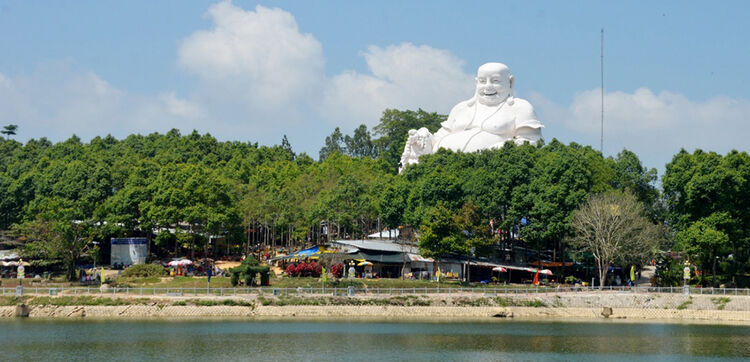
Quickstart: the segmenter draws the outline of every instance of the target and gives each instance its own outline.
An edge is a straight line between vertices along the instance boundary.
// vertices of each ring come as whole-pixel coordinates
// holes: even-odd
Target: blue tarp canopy
[[[302,250],[294,254],[294,256],[301,257],[305,257],[317,254],[320,250],[318,245],[314,247],[308,249]]]
[[[296,258],[304,258],[312,256],[318,254],[320,250],[319,246],[316,246],[308,249],[302,250],[296,253],[284,256],[274,258],[270,259],[272,261],[289,259]]]

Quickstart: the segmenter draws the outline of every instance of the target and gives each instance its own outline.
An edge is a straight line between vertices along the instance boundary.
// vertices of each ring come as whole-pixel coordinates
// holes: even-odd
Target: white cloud
[[[117,88],[92,72],[77,72],[72,70],[69,62],[49,62],[41,65],[29,75],[11,77],[0,74],[0,120],[19,125],[19,139],[45,137],[55,140],[65,139],[75,134],[85,139],[110,134],[122,137],[134,132],[149,133],[155,131],[164,132],[171,128],[189,129],[193,126],[198,126],[202,115],[200,107],[180,98],[174,93],[166,93],[158,97],[147,97],[131,93]]]
[[[164,105],[169,114],[190,119],[201,118],[205,117],[204,110],[198,105],[177,97],[176,93],[173,91],[160,94],[158,97],[159,101]]]
[[[363,55],[371,74],[362,74],[351,71],[342,73],[332,78],[325,92],[320,111],[322,116],[333,124],[351,127],[361,123],[372,125],[376,124],[383,110],[387,108],[408,109],[422,109],[447,113],[454,104],[471,97],[473,86],[472,75],[464,73],[462,69],[464,62],[449,52],[424,45],[416,46],[409,43],[403,43],[399,45],[383,48],[371,45]]]
[[[254,11],[246,11],[234,5],[229,0],[210,6],[206,15],[213,21],[214,29],[196,31],[182,41],[178,51],[178,65],[199,78],[202,84],[196,95],[203,102],[218,108],[227,104],[244,105],[245,110],[270,112],[287,111],[313,99],[319,92],[324,72],[324,61],[321,44],[310,34],[301,33],[294,17],[289,13],[277,8],[271,9],[258,5]]]
[[[369,69],[368,73],[342,72],[328,80],[325,75],[322,46],[314,36],[301,31],[293,15],[281,9],[258,6],[246,11],[228,0],[209,6],[206,15],[212,23],[210,28],[197,30],[180,41],[176,57],[178,66],[198,80],[194,88],[183,91],[188,96],[182,97],[169,88],[152,94],[137,94],[117,87],[93,72],[73,71],[72,61],[44,63],[31,75],[7,77],[0,74],[0,118],[20,125],[19,136],[39,137],[46,136],[55,140],[64,139],[75,133],[85,139],[109,133],[121,137],[131,133],[165,132],[173,127],[189,133],[193,128],[226,139],[256,140],[264,143],[277,142],[285,132],[296,146],[302,140],[301,148],[314,153],[333,124],[349,130],[361,123],[375,125],[385,108],[411,109],[422,108],[429,111],[448,112],[451,106],[472,96],[472,76],[463,72],[463,61],[447,51],[408,43],[384,47],[370,46],[362,55]]]
[[[80,72],[72,69],[70,61],[43,63],[29,75],[0,75],[0,121],[19,125],[19,139],[45,136],[54,140],[64,139],[75,133],[85,139],[109,133],[119,137],[134,133],[166,132],[172,127],[186,132],[196,129],[224,139],[278,142],[286,132],[295,147],[314,153],[334,125],[349,131],[362,122],[373,127],[385,108],[416,109],[446,113],[458,102],[470,98],[473,91],[473,75],[463,72],[464,61],[445,50],[405,43],[383,47],[370,46],[361,54],[368,68],[367,72],[345,71],[326,79],[322,46],[315,37],[300,30],[293,15],[282,10],[258,6],[253,10],[244,10],[225,0],[209,7],[207,14],[213,25],[209,30],[197,30],[181,41],[177,55],[177,65],[198,79],[196,87],[180,93],[167,89],[152,95],[133,93],[117,87],[93,72]],[[750,123],[745,120],[750,112],[750,101],[726,97],[692,100],[677,93],[641,88],[633,92],[608,92],[605,101],[605,154],[615,154],[623,148],[634,150],[649,166],[662,167],[681,146],[691,151],[695,148],[725,152],[733,148],[747,150],[749,145]],[[557,104],[539,94],[531,94],[529,98],[546,127],[543,132],[547,141],[553,138],[599,146],[600,92],[595,89],[576,94],[571,104]]]
[[[747,137],[750,132],[750,124],[747,120],[750,109],[750,101],[722,96],[713,97],[705,100],[691,100],[681,94],[665,91],[656,93],[646,88],[640,88],[631,93],[619,91],[605,93],[604,145],[606,154],[615,154],[625,147],[641,155],[652,167],[662,167],[681,148],[691,151],[697,148],[725,153],[731,149],[748,150],[750,142]],[[601,89],[593,89],[576,94],[571,105],[564,106],[551,102],[542,95],[536,94],[530,97],[544,123],[548,125],[545,131],[545,138],[559,137],[585,144],[599,145],[601,106]]]

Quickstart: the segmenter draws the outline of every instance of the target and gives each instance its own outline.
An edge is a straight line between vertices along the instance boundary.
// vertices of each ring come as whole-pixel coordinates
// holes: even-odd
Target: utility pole
[[[602,113],[601,132],[599,135],[599,152],[601,152],[604,157],[604,28],[602,28],[602,46],[601,50],[602,50],[601,54],[602,54],[601,60],[602,82]]]

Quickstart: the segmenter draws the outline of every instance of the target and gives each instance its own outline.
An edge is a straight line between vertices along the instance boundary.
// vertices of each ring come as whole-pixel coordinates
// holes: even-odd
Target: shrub
[[[165,276],[166,272],[165,268],[158,264],[136,264],[129,267],[122,272],[122,277],[156,277]]]
[[[290,264],[285,270],[286,275],[290,277],[320,277],[322,271],[322,267],[319,263],[312,261],[314,262],[306,263],[302,262],[297,264]],[[263,283],[263,277],[261,274],[261,283]]]
[[[253,302],[249,302],[230,299],[216,300],[192,299],[194,300],[190,300],[194,305],[199,306],[238,306],[255,307],[255,304]]]
[[[294,277],[298,275],[298,273],[297,266],[293,264],[290,264],[285,270],[286,275],[290,277]]]
[[[248,287],[253,286],[253,281],[255,277],[255,273],[248,273],[246,274],[242,274],[244,275],[244,279],[245,285],[246,286]]]
[[[313,268],[311,264],[306,263],[302,263],[303,271],[302,275],[306,277],[308,277],[312,276]]]
[[[322,267],[319,263],[315,262],[311,262],[309,265],[311,270],[311,276],[314,277],[320,277],[322,272]]]
[[[266,285],[268,285],[268,280],[270,269],[270,267],[266,265],[260,265],[253,257],[248,257],[237,267],[229,269],[232,275],[230,281],[235,285],[234,277],[238,281],[241,279],[245,281],[246,286],[252,286],[254,280],[259,273],[261,277],[261,284],[263,284],[264,277],[266,281]],[[288,267],[286,272],[289,272]]]
[[[336,278],[341,278],[343,274],[344,270],[344,265],[343,263],[339,263],[337,264],[336,264],[331,267],[331,271],[332,275]]]

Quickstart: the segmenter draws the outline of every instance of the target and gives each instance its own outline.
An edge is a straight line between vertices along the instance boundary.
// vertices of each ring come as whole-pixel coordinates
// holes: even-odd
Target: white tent
[[[374,239],[394,239],[398,237],[399,235],[399,230],[397,229],[392,229],[390,230],[385,230],[374,233],[367,236],[367,238]]]

